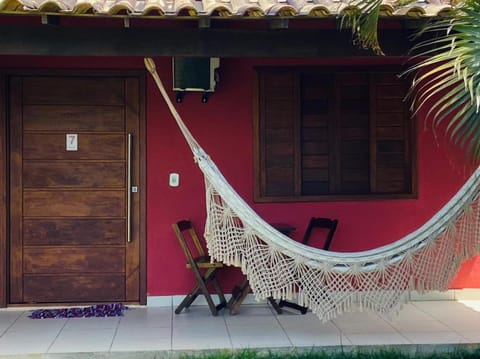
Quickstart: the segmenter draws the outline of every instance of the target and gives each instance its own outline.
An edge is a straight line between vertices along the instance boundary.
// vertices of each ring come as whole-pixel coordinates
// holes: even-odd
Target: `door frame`
[[[7,245],[7,202],[8,198],[7,193],[7,162],[8,158],[7,147],[7,140],[6,109],[6,77],[4,73],[0,71],[0,283],[4,283],[0,287],[0,307],[5,307],[7,304],[7,290],[8,284],[7,261],[8,256]]]
[[[9,245],[10,241],[8,227],[9,218],[8,207],[9,188],[8,181],[10,175],[8,165],[10,147],[7,142],[9,130],[7,115],[7,98],[8,94],[7,83],[9,76],[40,75],[52,76],[59,75],[92,76],[97,75],[131,77],[138,79],[139,85],[139,131],[137,139],[139,147],[138,161],[139,175],[138,191],[139,201],[138,221],[139,231],[139,269],[140,273],[139,286],[139,304],[146,305],[147,301],[146,242],[146,119],[146,87],[145,70],[99,70],[77,69],[62,70],[50,69],[28,70],[15,69],[15,70],[0,71],[0,284],[0,303],[0,307],[6,307],[9,303],[8,299],[9,277],[8,269],[9,259]]]

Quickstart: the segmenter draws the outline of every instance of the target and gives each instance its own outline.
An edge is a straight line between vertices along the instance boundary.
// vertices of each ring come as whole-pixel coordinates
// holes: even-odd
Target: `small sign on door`
[[[78,134],[66,134],[66,151],[78,151]]]

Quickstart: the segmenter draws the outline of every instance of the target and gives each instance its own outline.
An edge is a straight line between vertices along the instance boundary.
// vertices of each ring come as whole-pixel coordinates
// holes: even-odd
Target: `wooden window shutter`
[[[305,67],[301,68],[263,68],[257,72],[255,131],[255,201],[302,201],[387,198],[412,198],[416,197],[415,136],[415,121],[411,118],[405,98],[409,86],[397,78],[398,71],[390,68],[376,69],[341,68],[331,72],[321,68]]]
[[[260,100],[259,105],[260,127],[259,132],[261,160],[260,169],[261,184],[260,188],[261,196],[273,197],[300,195],[300,186],[298,173],[300,169],[297,149],[299,145],[298,134],[299,115],[298,106],[299,99],[298,88],[298,76],[294,71],[284,72],[267,72],[262,73],[260,77]]]
[[[302,195],[323,195],[331,193],[335,185],[331,179],[333,174],[336,170],[335,163],[332,153],[334,146],[334,128],[333,124],[335,119],[334,115],[335,105],[334,97],[332,92],[334,80],[332,74],[320,73],[302,73],[301,84],[301,178]]]
[[[336,153],[337,160],[337,183],[334,193],[349,194],[366,194],[370,193],[370,171],[369,167],[370,151],[370,125],[369,120],[370,116],[369,85],[368,73],[357,73],[339,73],[336,78],[336,82],[335,92],[337,100],[337,107],[336,111],[337,117],[335,122],[337,134],[336,137],[338,141]]]
[[[412,128],[410,119],[407,106],[403,100],[408,90],[406,84],[398,80],[395,73],[378,73],[371,76],[370,91],[371,95],[372,151],[371,162],[373,166],[371,179],[373,193],[407,193],[412,192],[412,161],[411,148]]]

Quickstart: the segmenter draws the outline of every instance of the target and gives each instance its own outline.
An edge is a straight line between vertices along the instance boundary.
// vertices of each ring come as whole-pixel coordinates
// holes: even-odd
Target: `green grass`
[[[263,350],[259,351],[251,350],[227,351],[217,351],[209,353],[184,354],[179,357],[185,359],[277,359],[480,359],[480,348],[466,349],[462,348],[456,349],[443,349],[436,350],[433,346],[430,349],[418,350],[374,349],[358,349],[349,351],[335,350],[317,350],[301,351],[297,352],[293,351],[289,352],[283,351],[269,351]]]

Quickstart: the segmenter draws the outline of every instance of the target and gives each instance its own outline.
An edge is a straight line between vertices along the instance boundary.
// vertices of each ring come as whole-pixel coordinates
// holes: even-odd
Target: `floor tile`
[[[233,316],[232,317],[244,315],[244,316],[253,315],[270,315],[274,314],[272,307],[265,302],[265,303],[261,302],[263,303],[257,303],[245,305],[240,306],[237,314]]]
[[[480,328],[480,318],[474,318],[470,317],[471,318],[451,318],[445,319],[441,318],[437,321],[441,322],[446,325],[450,329],[458,332],[459,331],[476,330]]]
[[[65,325],[64,329],[67,330],[76,329],[74,330],[95,329],[112,329],[117,327],[120,321],[120,317],[110,317],[100,318],[95,317],[91,318],[70,318]]]
[[[116,328],[95,328],[91,327],[86,329],[63,329],[51,346],[48,351],[50,353],[87,352],[100,352],[109,351],[115,334]]]
[[[294,346],[337,346],[343,344],[342,332],[331,323],[317,323],[317,325],[310,323],[303,325],[300,323],[290,323],[286,322],[282,326],[288,337]]]
[[[449,331],[450,332],[404,332],[403,335],[413,344],[449,344],[468,343],[469,341],[458,333]]]
[[[58,330],[39,330],[36,328],[31,328],[29,329],[24,329],[16,331],[14,330],[9,330],[0,337],[0,353],[4,354],[41,353],[45,353],[60,331],[60,327]]]
[[[414,302],[405,306],[398,316],[384,317],[371,312],[343,314],[331,321],[323,322],[311,312],[302,315],[294,311],[286,311],[278,316],[267,303],[242,305],[238,315],[230,316],[227,310],[222,310],[217,317],[212,316],[207,306],[194,306],[178,315],[174,314],[172,307],[149,307],[133,306],[123,317],[103,318],[42,319],[35,320],[28,317],[30,310],[0,310],[0,355],[87,352],[116,352],[120,355],[128,355],[127,352],[170,351],[245,348],[319,347],[328,346],[429,344],[445,344],[480,343],[480,307],[477,303],[431,302]]]
[[[35,329],[43,331],[48,330],[55,330],[60,329],[64,327],[68,320],[63,318],[57,318],[35,319],[29,318],[30,312],[25,312],[20,315],[17,320],[12,324],[11,329],[16,331],[25,329],[27,330],[31,330]]]
[[[293,345],[293,346],[298,347],[310,347],[333,346],[350,345],[350,341],[348,339],[348,344],[345,344],[341,333],[337,334],[321,334],[317,335],[313,332],[309,332],[302,335],[294,335],[287,333],[288,337]]]
[[[397,313],[393,313],[388,316],[382,316],[385,320],[393,322],[400,320],[418,320],[416,321],[425,320],[432,320],[432,315],[419,308],[413,304],[410,303],[403,306]]]
[[[330,321],[325,323],[321,320],[313,313],[309,312],[304,315],[301,314],[288,312],[284,311],[281,315],[276,316],[277,320],[283,325],[289,325],[298,323],[302,325],[310,325],[308,324],[317,325],[324,325],[332,322]]]
[[[240,325],[229,326],[228,328],[232,342],[233,348],[256,348],[263,347],[267,348],[292,346],[292,343],[283,329],[280,325],[262,325],[258,324],[253,326],[238,326]]]
[[[451,330],[448,326],[443,323],[433,319],[425,320],[415,320],[411,319],[407,320],[400,319],[393,321],[389,324],[398,331],[401,332],[443,332]]]
[[[120,317],[119,327],[140,327],[155,328],[159,327],[170,328],[172,325],[172,311],[170,307],[164,307],[140,308],[132,308],[125,312],[123,317]]]
[[[460,308],[454,309],[452,308],[444,310],[434,311],[428,313],[433,317],[439,319],[464,319],[475,318],[480,320],[480,312],[479,312],[467,307],[462,307],[464,308]]]
[[[172,334],[172,350],[185,349],[217,349],[224,348],[229,349],[232,347],[228,331],[224,323],[221,325],[212,325],[212,324],[205,326],[185,326],[173,327]]]
[[[210,324],[217,325],[220,323],[225,324],[224,316],[227,315],[222,309],[217,316],[213,316],[207,306],[196,306],[196,307],[185,310],[178,314],[172,314],[172,326],[191,326],[208,325]]]
[[[341,320],[333,320],[336,326],[343,332],[347,334],[352,333],[375,333],[396,332],[395,328],[391,324],[384,320],[380,318],[359,319],[355,316],[350,319],[346,317]]]
[[[476,300],[460,300],[459,303],[477,312],[480,312],[480,301]]]
[[[238,312],[238,314],[234,315],[228,315],[228,314],[224,316],[227,325],[232,326],[248,326],[272,324],[273,325],[278,325],[278,321],[276,316],[273,313],[269,306],[265,304],[266,305],[244,305],[243,310]],[[278,317],[282,316],[283,314],[279,316]]]
[[[480,331],[479,329],[471,331],[459,331],[458,334],[460,335],[468,341],[468,342],[473,343],[480,343]]]
[[[51,343],[47,341],[43,342],[32,342],[25,339],[16,341],[4,340],[0,337],[0,355],[7,354],[31,354],[46,353]]]
[[[23,311],[14,311],[0,310],[0,319],[1,317],[0,324],[0,336],[1,336],[3,332],[9,328],[16,320],[18,320],[21,315],[22,315]]]
[[[399,333],[394,332],[388,333],[369,333],[349,333],[345,334],[345,335],[351,343],[353,345],[399,345],[410,344],[410,340]]]
[[[111,351],[136,351],[159,350],[171,350],[172,346],[171,343],[172,331],[170,327],[119,327],[116,333],[111,347]]]
[[[411,303],[416,307],[427,313],[439,314],[453,312],[460,313],[464,311],[468,311],[472,310],[460,302],[452,301],[418,301]]]

